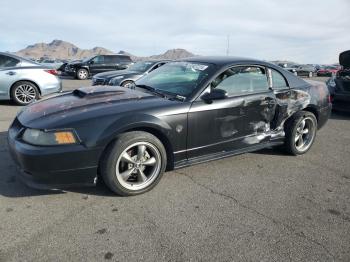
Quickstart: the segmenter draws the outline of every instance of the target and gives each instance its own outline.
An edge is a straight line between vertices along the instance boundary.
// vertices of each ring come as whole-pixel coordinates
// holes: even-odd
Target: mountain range
[[[91,56],[101,54],[115,54],[115,52],[102,47],[95,47],[91,49],[82,49],[71,43],[61,40],[54,40],[50,43],[38,43],[30,45],[23,49],[16,52],[17,55],[36,59],[44,57],[54,59],[80,59]],[[195,55],[184,49],[176,48],[178,49],[171,49],[162,54],[145,57],[136,56],[125,51],[119,51],[118,54],[127,54],[135,61],[150,59],[176,59],[190,57]]]

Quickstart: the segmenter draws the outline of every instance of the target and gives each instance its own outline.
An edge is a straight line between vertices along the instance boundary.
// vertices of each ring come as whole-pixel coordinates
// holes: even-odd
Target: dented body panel
[[[27,107],[18,115],[9,131],[9,139],[10,151],[18,164],[29,176],[31,182],[45,185],[78,183],[93,184],[96,180],[99,162],[107,146],[117,138],[120,133],[132,130],[142,130],[152,133],[160,139],[166,148],[168,161],[168,169],[177,168],[201,162],[255,150],[269,146],[283,143],[285,134],[284,129],[285,122],[295,113],[302,110],[307,110],[315,113],[320,127],[326,123],[331,108],[328,99],[328,92],[326,86],[319,82],[307,82],[276,66],[268,63],[254,60],[237,58],[200,58],[188,58],[186,61],[208,62],[216,66],[192,94],[183,101],[162,97],[139,88],[135,90],[119,87],[107,87],[97,86],[81,89],[35,103]],[[264,92],[255,93],[207,102],[200,98],[206,92],[211,81],[226,69],[238,65],[256,65],[278,71],[286,79],[288,86],[282,90],[275,90],[272,86]],[[20,137],[21,130],[27,128],[47,130],[70,128],[75,130],[81,142],[79,145],[52,147],[39,147],[25,144]]]

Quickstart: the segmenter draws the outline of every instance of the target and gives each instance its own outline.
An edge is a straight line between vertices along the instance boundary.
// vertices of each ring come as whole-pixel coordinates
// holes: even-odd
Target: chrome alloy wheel
[[[308,117],[306,117],[301,120],[297,127],[295,134],[295,145],[296,149],[300,152],[303,152],[309,149],[309,148],[312,144],[315,136],[316,128],[315,124],[312,118]]]
[[[79,70],[78,75],[79,78],[82,79],[86,79],[88,76],[88,74],[86,70]]]
[[[36,91],[34,87],[30,85],[26,84],[22,84],[17,87],[15,91],[15,96],[17,100],[24,104],[27,104],[33,102],[36,98]]]
[[[156,179],[159,174],[161,170],[161,156],[159,151],[153,144],[146,142],[137,142],[127,147],[120,155],[117,161],[116,166],[116,176],[120,184],[124,187],[129,190],[138,190],[143,189],[150,185]]]

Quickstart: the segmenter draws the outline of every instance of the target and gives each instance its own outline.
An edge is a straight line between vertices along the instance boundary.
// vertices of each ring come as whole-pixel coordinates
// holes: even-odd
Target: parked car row
[[[56,60],[43,60],[39,63],[7,53],[0,53],[0,100],[12,100],[17,104],[22,105],[26,105],[46,95],[62,91],[61,81],[57,76],[57,70],[50,66]],[[105,85],[114,86],[133,87],[136,81],[144,77],[150,73],[171,61],[169,60],[151,60],[134,63],[128,55],[97,55],[92,57],[81,60],[72,61],[61,65],[60,70],[79,79],[86,79],[92,75],[92,86]],[[310,77],[316,74],[320,76],[332,76],[327,83],[336,110],[346,109],[349,90],[349,66],[347,61],[349,61],[349,51],[341,53],[339,60],[342,70],[337,66],[330,66],[300,65],[293,63],[286,62],[280,63],[275,63],[290,72],[296,75]]]
[[[119,86],[128,87],[134,84],[134,82],[142,77],[163,65],[171,61],[169,60],[151,60],[149,61],[142,61],[131,65],[128,69],[122,70],[110,71],[102,73],[96,74],[92,79],[92,85],[106,85]]]
[[[340,66],[332,65],[319,65],[303,64],[305,65],[298,64],[291,62],[285,62],[281,63],[277,62],[276,64],[280,66],[286,70],[289,71],[298,76],[312,78],[310,77],[319,76],[327,76],[331,77],[331,76],[336,74],[341,68]]]
[[[297,76],[307,77],[310,78],[316,75],[317,70],[315,66],[311,65],[304,65],[285,63],[284,63],[277,64],[282,67],[286,70],[291,72]]]

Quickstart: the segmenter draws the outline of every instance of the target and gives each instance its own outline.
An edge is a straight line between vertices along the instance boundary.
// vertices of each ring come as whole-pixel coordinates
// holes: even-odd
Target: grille
[[[105,79],[98,78],[94,78],[96,79],[93,79],[93,85],[104,85],[105,83]]]

